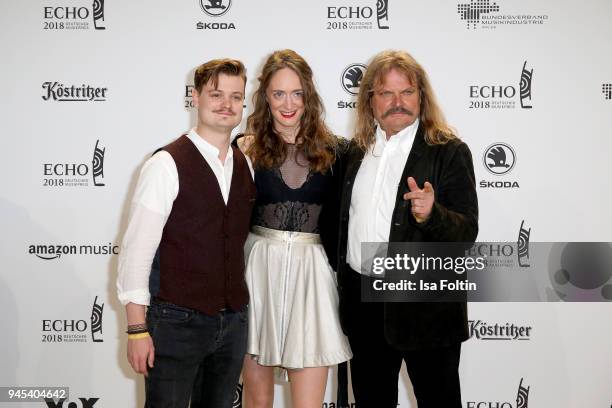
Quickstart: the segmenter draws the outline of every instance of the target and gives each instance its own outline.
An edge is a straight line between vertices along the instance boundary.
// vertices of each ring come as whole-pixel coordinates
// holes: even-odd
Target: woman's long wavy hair
[[[427,75],[421,65],[410,55],[405,51],[386,50],[376,55],[370,63],[361,81],[357,103],[357,117],[356,130],[354,138],[360,148],[365,151],[374,144],[376,124],[371,105],[371,100],[376,88],[382,85],[384,76],[391,70],[395,69],[406,74],[411,83],[418,88],[420,99],[420,124],[425,128],[425,139],[428,144],[443,144],[457,137],[455,131],[447,124],[443,114],[438,105]]]
[[[301,119],[296,141],[299,150],[309,162],[310,169],[317,172],[324,172],[331,167],[335,159],[336,138],[325,124],[323,118],[324,112],[323,103],[315,88],[312,71],[306,61],[293,50],[286,49],[273,52],[267,60],[258,79],[260,84],[253,96],[254,111],[247,119],[246,133],[254,136],[253,141],[247,149],[247,153],[251,158],[255,167],[267,169],[280,166],[286,158],[287,150],[282,138],[274,128],[273,118],[267,102],[266,93],[272,77],[280,69],[289,68],[298,75],[303,90],[304,112]]]

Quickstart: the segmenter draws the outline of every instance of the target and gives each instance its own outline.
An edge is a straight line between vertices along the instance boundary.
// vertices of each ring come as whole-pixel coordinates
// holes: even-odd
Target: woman
[[[323,106],[314,86],[311,69],[301,56],[290,50],[275,51],[264,65],[254,97],[254,111],[247,120],[247,135],[237,142],[251,159],[255,170],[255,181],[258,192],[252,219],[252,231],[245,245],[247,263],[246,278],[250,293],[248,353],[243,367],[244,399],[248,408],[273,407],[274,370],[279,367],[287,370],[291,388],[292,408],[320,408],[323,401],[329,367],[348,360],[352,357],[349,345],[340,327],[337,308],[338,300],[335,277],[322,244],[327,228],[333,233],[325,246],[333,256],[336,205],[330,205],[338,193],[338,163],[335,158],[339,142],[322,121]]]

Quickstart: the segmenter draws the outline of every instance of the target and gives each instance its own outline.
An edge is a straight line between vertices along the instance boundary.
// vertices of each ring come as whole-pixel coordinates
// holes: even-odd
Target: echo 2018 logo
[[[94,147],[92,160],[90,165],[86,163],[68,163],[64,162],[46,163],[43,164],[43,186],[50,187],[87,187],[90,183],[90,176],[94,186],[99,187],[105,186],[104,180],[104,161],[106,148],[101,146],[98,139]]]
[[[389,29],[389,0],[377,0],[374,8],[370,1],[366,2],[353,1],[350,5],[344,4],[336,6],[328,6],[326,10],[327,23],[326,30],[360,30],[383,29]]]
[[[98,302],[98,297],[96,296],[93,302],[89,322],[84,319],[46,319],[42,320],[42,342],[47,343],[81,343],[88,342],[89,337],[88,334],[90,334],[92,342],[103,342],[103,328],[102,323],[104,303]]]
[[[84,30],[92,28],[90,22],[95,30],[105,30],[104,0],[94,0],[91,7],[81,6],[44,6],[43,11],[44,24],[43,28],[47,30]]]
[[[201,10],[209,17],[216,18],[224,16],[229,12],[232,4],[232,0],[198,0]],[[208,22],[198,21],[196,24],[196,29],[201,30],[221,30],[236,29],[236,26],[234,22],[222,21],[216,21]]]
[[[469,85],[469,109],[514,109],[517,107],[516,100],[518,98],[522,109],[532,109],[532,80],[534,70],[529,68],[527,61],[524,61],[518,86],[512,85],[498,85],[494,84],[474,85]]]
[[[523,219],[520,227],[517,242],[517,251],[518,263],[520,267],[529,267],[529,244],[531,229],[526,227]]]
[[[532,387],[523,385],[523,379],[522,377],[519,383],[517,394],[515,399],[516,405],[509,401],[468,401],[466,404],[466,408],[528,408],[528,400],[530,389]]]

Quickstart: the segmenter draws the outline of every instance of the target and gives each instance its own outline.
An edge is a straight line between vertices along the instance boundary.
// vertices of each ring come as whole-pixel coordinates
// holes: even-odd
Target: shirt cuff
[[[150,294],[148,290],[144,289],[136,289],[138,290],[133,290],[125,292],[118,292],[118,297],[122,305],[125,305],[131,302],[131,303],[148,306],[150,303]]]

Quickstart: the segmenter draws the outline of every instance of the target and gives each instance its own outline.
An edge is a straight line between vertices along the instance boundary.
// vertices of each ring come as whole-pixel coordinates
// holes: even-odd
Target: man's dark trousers
[[[146,408],[179,408],[188,407],[191,398],[191,408],[231,408],[233,403],[246,349],[247,337],[247,309],[236,312],[227,309],[212,316],[168,303],[152,301],[147,313],[147,322],[155,349],[154,367],[148,369],[148,375],[145,381],[146,391]]]
[[[461,342],[447,347],[428,348],[404,351],[389,345],[384,336],[384,303],[361,302],[360,295],[361,275],[351,270],[346,280],[347,307],[351,312],[347,322],[348,337],[354,358],[350,361],[352,383],[356,406],[360,408],[396,408],[398,397],[398,379],[402,361],[405,361],[408,373],[420,408],[461,408],[460,385],[458,370],[460,357]]]

